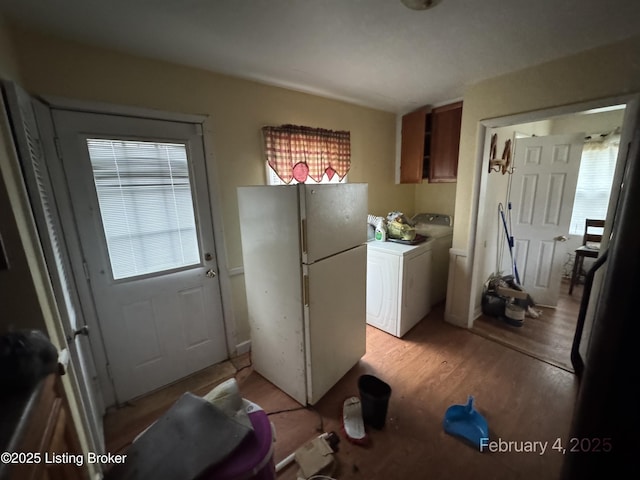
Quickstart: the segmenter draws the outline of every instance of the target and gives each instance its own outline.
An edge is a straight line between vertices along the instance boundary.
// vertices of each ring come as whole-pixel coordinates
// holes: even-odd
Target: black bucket
[[[372,375],[361,375],[358,381],[358,386],[361,400],[363,421],[367,425],[379,430],[383,428],[385,423],[389,400],[391,393],[391,388],[387,383]]]

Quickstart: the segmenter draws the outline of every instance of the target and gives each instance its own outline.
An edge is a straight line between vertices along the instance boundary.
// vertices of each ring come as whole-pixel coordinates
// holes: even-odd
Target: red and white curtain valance
[[[266,158],[269,165],[284,182],[288,184],[294,179],[302,183],[309,177],[315,181],[320,182],[325,173],[330,180],[336,174],[341,180],[348,172],[350,168],[350,131],[337,131],[293,125],[283,125],[278,127],[266,126],[262,128]]]

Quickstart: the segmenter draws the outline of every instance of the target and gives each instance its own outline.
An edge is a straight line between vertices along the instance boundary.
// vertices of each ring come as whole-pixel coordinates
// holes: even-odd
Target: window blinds
[[[583,150],[580,166],[572,215],[569,234],[584,235],[585,219],[606,219],[607,210],[618,153],[618,146],[615,142],[607,145],[597,148],[591,148],[587,144]]]
[[[87,139],[88,147],[100,210],[114,280],[175,269],[199,263],[199,251],[186,148],[184,144],[179,144],[103,139]]]

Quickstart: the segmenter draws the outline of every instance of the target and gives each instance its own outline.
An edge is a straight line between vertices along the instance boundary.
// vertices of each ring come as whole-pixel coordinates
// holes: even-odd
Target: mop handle
[[[513,231],[511,217],[512,204],[510,200],[508,203],[508,210],[509,226],[509,230],[510,234],[509,239],[511,247],[514,247],[514,238],[512,234]]]
[[[511,201],[508,202],[509,218],[509,232],[512,234],[513,231],[511,217],[512,205]],[[513,264],[514,274],[516,282],[519,284],[522,282],[520,282],[519,271],[518,273],[516,262],[514,257]],[[513,249],[515,245],[515,244],[513,235],[510,235],[510,244]]]
[[[518,284],[520,284],[519,272],[518,272],[515,260],[513,256],[514,240],[513,236],[510,236],[504,212],[504,207],[500,202],[499,209],[502,221],[509,246],[510,256],[511,256],[513,273],[515,279]],[[511,210],[511,204],[509,201],[508,205]]]
[[[501,208],[500,213],[503,224],[505,232],[510,249],[513,247],[513,237],[510,236],[509,233],[503,208],[502,210]]]

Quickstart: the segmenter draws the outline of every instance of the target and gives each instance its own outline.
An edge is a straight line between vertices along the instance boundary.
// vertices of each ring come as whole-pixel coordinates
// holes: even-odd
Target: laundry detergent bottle
[[[386,227],[383,220],[381,220],[377,225],[375,231],[375,240],[378,241],[386,241],[387,237],[387,232]]]

